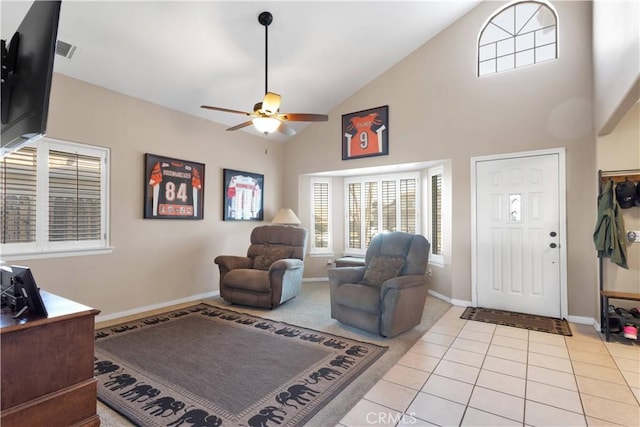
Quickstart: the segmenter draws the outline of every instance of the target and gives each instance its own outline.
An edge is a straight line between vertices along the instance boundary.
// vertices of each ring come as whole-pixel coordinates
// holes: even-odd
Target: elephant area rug
[[[95,375],[98,381],[98,399],[136,424],[144,426],[295,426],[302,425],[382,355],[388,348],[204,304],[194,306],[98,330],[95,339]]]

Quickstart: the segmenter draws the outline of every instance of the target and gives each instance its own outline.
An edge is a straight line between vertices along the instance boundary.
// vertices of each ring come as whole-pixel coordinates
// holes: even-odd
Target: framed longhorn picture
[[[347,160],[356,158],[386,155],[389,153],[388,139],[389,128],[388,117],[388,105],[343,115],[342,118],[342,160]]]
[[[151,219],[190,219],[194,220],[203,219],[205,164],[145,153],[145,165],[144,218]]]

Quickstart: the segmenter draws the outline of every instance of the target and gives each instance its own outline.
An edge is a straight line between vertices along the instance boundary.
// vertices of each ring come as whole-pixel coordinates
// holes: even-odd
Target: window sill
[[[445,265],[444,261],[440,260],[434,260],[430,259],[427,264],[434,267],[443,268],[445,267]]]
[[[8,254],[2,256],[2,261],[18,261],[36,259],[41,259],[56,258],[69,257],[112,254],[113,250],[113,247],[109,247],[103,248],[81,250],[57,251],[39,252]]]
[[[309,251],[308,256],[312,258],[317,257],[329,257],[333,258],[334,257],[334,253],[332,252],[310,252]]]
[[[351,251],[349,252],[344,252],[342,256],[345,257],[365,257],[366,255],[366,250],[358,252]]]

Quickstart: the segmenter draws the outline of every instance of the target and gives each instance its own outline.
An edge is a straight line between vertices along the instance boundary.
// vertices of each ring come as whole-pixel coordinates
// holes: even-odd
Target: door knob
[[[552,231],[551,233],[550,231],[550,236],[553,237],[554,237],[558,234],[554,231]]]
[[[550,246],[552,248],[556,248],[557,246],[557,244],[555,243],[551,243]]]

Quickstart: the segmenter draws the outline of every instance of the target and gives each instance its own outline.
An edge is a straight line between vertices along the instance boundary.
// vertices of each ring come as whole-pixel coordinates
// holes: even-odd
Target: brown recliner
[[[409,330],[421,322],[427,294],[427,288],[424,275],[426,271],[430,249],[430,244],[424,236],[398,232],[380,233],[373,237],[366,253],[365,266],[333,268],[328,270],[330,285],[331,317],[343,323],[387,337],[392,337]]]
[[[257,227],[252,231],[250,239],[251,243],[246,257],[238,256],[222,255],[215,258],[214,262],[219,265],[220,277],[220,296],[229,303],[269,308],[274,308],[298,295],[301,288],[304,266],[304,259],[308,234],[307,229],[291,226],[271,225]]]

